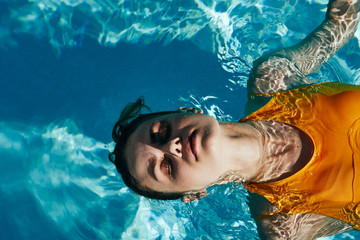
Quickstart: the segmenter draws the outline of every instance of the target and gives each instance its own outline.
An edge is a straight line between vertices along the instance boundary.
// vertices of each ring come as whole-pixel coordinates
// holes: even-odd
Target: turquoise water
[[[1,224],[0,239],[257,239],[255,222],[250,218],[246,200],[246,191],[240,186],[231,185],[212,188],[208,197],[198,202],[184,204],[179,201],[164,202],[145,199],[134,194],[126,188],[107,157],[108,151],[113,149],[111,130],[122,106],[142,95],[154,111],[176,109],[181,106],[197,106],[221,120],[235,120],[244,116],[246,78],[254,60],[267,51],[296,43],[323,20],[327,1],[316,0],[302,1],[221,1],[203,0],[153,1],[57,0],[35,1],[4,1],[0,2],[0,100],[0,173]],[[360,31],[356,31],[356,37],[318,72],[310,76],[320,82],[332,80],[360,84]],[[326,239],[355,239],[360,237],[359,233],[351,232]]]

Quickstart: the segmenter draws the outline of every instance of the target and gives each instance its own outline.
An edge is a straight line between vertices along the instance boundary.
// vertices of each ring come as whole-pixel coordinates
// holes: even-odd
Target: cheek
[[[197,190],[206,187],[211,184],[215,182],[218,178],[219,173],[217,171],[213,166],[200,164],[199,165],[190,167],[191,166],[184,166],[180,168],[179,169],[178,174],[178,178],[177,180],[178,184],[186,188],[188,188],[188,190]]]
[[[194,167],[195,166],[190,166],[186,163],[184,163],[180,165],[179,166],[176,173],[176,180],[179,185],[186,186],[193,185],[197,180],[198,182],[198,176],[202,174],[202,170]]]

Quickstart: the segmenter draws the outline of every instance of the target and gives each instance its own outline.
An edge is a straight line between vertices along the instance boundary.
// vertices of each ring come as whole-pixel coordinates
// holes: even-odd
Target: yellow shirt
[[[276,182],[260,183],[250,183],[245,186],[249,191],[257,193],[265,197],[278,208],[277,212],[266,214],[271,215],[278,213],[292,214],[303,213],[315,213],[335,218],[350,223],[355,229],[360,230],[360,87],[336,82],[315,85],[278,93],[261,95],[273,97],[269,103],[239,122],[266,120],[280,121],[295,126],[307,134],[312,139],[314,146],[314,152],[312,157],[305,167],[291,176]]]

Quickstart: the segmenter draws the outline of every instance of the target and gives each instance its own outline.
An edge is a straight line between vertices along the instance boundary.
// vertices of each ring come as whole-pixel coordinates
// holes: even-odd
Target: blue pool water
[[[256,225],[250,217],[246,202],[246,191],[240,186],[230,185],[212,188],[208,197],[198,202],[184,204],[179,201],[164,202],[145,199],[134,194],[126,188],[107,157],[108,151],[114,147],[111,141],[111,130],[121,108],[128,102],[142,95],[153,111],[176,109],[181,106],[197,106],[221,120],[235,120],[244,116],[245,82],[253,61],[267,51],[296,43],[324,19],[327,0],[255,0],[251,1],[179,0],[170,1],[130,0],[111,1],[107,0],[0,0],[0,162],[0,208],[2,215],[0,219],[0,239],[257,239]],[[356,31],[356,37],[319,71],[310,76],[319,81],[339,81],[360,84],[360,31]],[[359,233],[351,232],[326,239],[358,239]]]

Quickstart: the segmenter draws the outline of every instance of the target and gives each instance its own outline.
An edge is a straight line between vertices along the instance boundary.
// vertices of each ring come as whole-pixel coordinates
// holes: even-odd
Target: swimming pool
[[[0,46],[1,100],[0,111],[1,221],[0,239],[255,239],[257,235],[254,221],[250,217],[246,202],[246,192],[241,186],[231,185],[212,188],[208,197],[198,202],[184,204],[179,201],[161,202],[138,197],[126,188],[107,157],[108,150],[113,148],[111,141],[111,128],[124,104],[142,95],[153,111],[176,109],[180,106],[198,106],[219,119],[234,120],[243,117],[246,98],[245,82],[254,59],[269,50],[293,44],[302,38],[324,19],[327,0],[294,1],[267,0],[240,1],[188,0],[167,1],[49,0],[38,1],[6,0],[0,2]],[[360,30],[356,37],[319,71],[310,76],[320,82],[332,80],[360,84]],[[335,239],[357,239],[360,233],[339,234]]]

